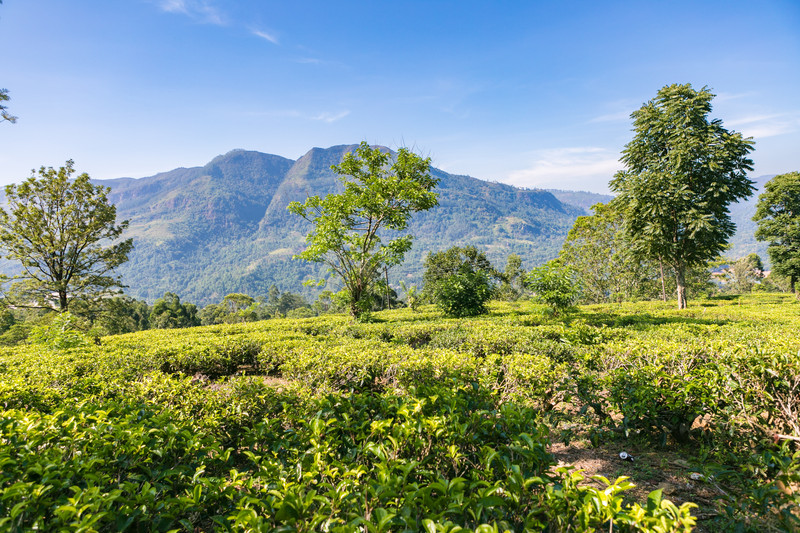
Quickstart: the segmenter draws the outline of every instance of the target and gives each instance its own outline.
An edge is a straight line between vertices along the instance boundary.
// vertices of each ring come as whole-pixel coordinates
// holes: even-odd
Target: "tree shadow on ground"
[[[632,314],[624,313],[617,314],[610,312],[598,312],[596,313],[581,313],[572,316],[580,319],[586,323],[593,326],[602,326],[618,328],[647,329],[656,326],[671,324],[714,325],[723,325],[728,324],[732,321],[728,319],[708,318],[702,318],[685,316],[658,316],[647,313]]]

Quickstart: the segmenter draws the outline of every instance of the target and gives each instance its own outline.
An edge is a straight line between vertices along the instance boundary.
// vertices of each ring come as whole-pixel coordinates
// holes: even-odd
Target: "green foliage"
[[[492,264],[483,252],[474,246],[470,245],[464,247],[454,246],[444,251],[429,253],[425,260],[425,272],[423,276],[423,294],[429,299],[433,300],[433,295],[436,290],[437,284],[451,276],[465,270],[475,272],[484,272],[488,278],[495,280],[501,280],[503,276]]]
[[[203,308],[198,315],[198,317],[203,325],[209,325],[226,323],[249,322],[260,319],[258,311],[259,304],[251,296],[239,293],[232,293],[225,296],[220,304],[210,304]]]
[[[13,313],[8,309],[2,309],[0,312],[0,334],[4,334],[13,326],[17,323],[17,320]]]
[[[760,195],[754,219],[759,225],[755,235],[757,239],[769,242],[768,251],[774,274],[789,277],[791,289],[800,300],[800,293],[796,289],[797,280],[800,279],[800,173],[793,172],[773,177],[765,186],[765,192]]]
[[[341,315],[227,324],[180,330],[150,330],[103,338],[101,343],[51,350],[38,343],[0,351],[0,529],[12,531],[326,530],[331,531],[688,531],[695,526],[694,504],[669,502],[658,489],[635,502],[636,469],[624,471],[633,478],[592,476],[558,464],[549,450],[566,426],[614,436],[611,445],[638,446],[687,458],[705,480],[695,480],[705,529],[716,531],[797,530],[799,495],[786,490],[800,482],[800,447],[786,435],[799,435],[800,381],[800,307],[787,295],[755,294],[724,299],[711,299],[680,313],[657,302],[586,306],[562,319],[545,316],[530,302],[493,302],[491,315],[451,320],[426,307],[379,312],[375,322],[356,323]]]
[[[662,289],[658,280],[658,265],[648,261],[643,261],[632,253],[630,244],[625,234],[622,213],[617,210],[615,204],[596,204],[592,207],[593,215],[578,218],[567,236],[559,255],[559,261],[572,269],[580,281],[581,287],[581,298],[586,303],[600,303],[634,299],[638,297],[653,297]]]
[[[407,286],[404,281],[400,281],[400,286],[405,294],[405,301],[408,308],[415,312],[419,309],[420,299],[416,285]]]
[[[151,313],[151,309],[146,302],[123,295],[94,301],[75,300],[70,309],[73,314],[88,320],[93,329],[105,335],[113,335],[144,330],[149,328],[149,317]]]
[[[521,298],[525,293],[525,286],[524,282],[526,273],[522,266],[522,258],[516,254],[510,254],[507,258],[506,266],[502,278],[502,283],[498,290],[498,298],[507,301],[515,301]]]
[[[126,261],[132,246],[130,239],[109,246],[108,241],[117,239],[127,226],[127,221],[116,226],[116,207],[108,201],[108,188],[91,184],[88,174],[84,173],[73,179],[74,169],[71,160],[58,170],[43,167],[20,185],[6,185],[8,211],[0,208],[0,244],[5,250],[9,259],[21,261],[22,271],[11,291],[17,305],[28,306],[32,304],[47,308],[56,305],[63,313],[75,298],[95,300],[113,293],[113,288],[122,286],[119,277],[111,276],[111,271]]]
[[[163,297],[156,300],[152,308],[149,319],[150,327],[158,329],[168,329],[192,327],[200,325],[200,320],[198,316],[196,305],[190,303],[182,304],[179,296],[173,293],[166,292]]]
[[[724,278],[725,284],[724,288],[727,292],[742,293],[750,292],[763,278],[764,267],[760,257],[756,254],[750,254],[747,256],[739,259],[728,266],[724,271]]]
[[[76,321],[72,314],[68,312],[54,314],[48,323],[33,327],[28,337],[29,342],[37,345],[41,345],[53,350],[64,350],[86,346],[90,343],[87,337],[76,325]]]
[[[666,86],[659,90],[657,96],[633,113],[635,137],[625,146],[621,160],[626,165],[626,170],[618,172],[610,182],[610,189],[619,194],[612,202],[621,210],[632,251],[640,257],[665,263],[675,271],[679,308],[686,308],[685,273],[688,267],[704,264],[722,253],[729,238],[736,232],[727,206],[753,194],[753,182],[747,178],[746,172],[752,169],[752,161],[747,157],[753,148],[753,141],[725,129],[719,119],[708,121],[713,95],[706,87],[697,91],[687,84]]]
[[[0,122],[7,121],[11,123],[16,123],[17,117],[11,115],[7,110],[7,106],[0,104]],[[5,102],[10,100],[7,89],[0,89],[0,103]]]
[[[486,303],[494,294],[496,281],[502,279],[503,275],[495,269],[483,252],[471,245],[462,248],[455,246],[441,252],[429,253],[425,260],[424,285],[423,294],[427,300],[434,302],[449,316],[459,317],[480,315],[487,311]]]
[[[387,231],[400,232],[405,230],[413,213],[430,209],[438,203],[437,196],[432,190],[439,181],[429,173],[430,162],[401,147],[390,166],[390,154],[362,142],[354,154],[348,152],[340,164],[331,166],[345,184],[342,194],[330,194],[324,198],[312,195],[302,204],[294,201],[287,206],[290,212],[300,216],[314,225],[314,230],[307,235],[308,248],[294,257],[309,261],[325,263],[340,279],[348,293],[351,315],[358,317],[368,312],[370,303],[364,299],[376,281],[383,267],[399,264],[411,246],[411,235],[397,236],[384,244],[382,240]]]
[[[462,270],[443,279],[437,285],[434,297],[437,305],[447,316],[458,317],[476,316],[486,313],[488,309],[486,304],[493,294],[493,288],[487,275],[484,271],[473,271],[465,266]]]
[[[575,271],[557,261],[551,261],[540,267],[535,268],[529,272],[526,281],[528,287],[533,291],[535,300],[545,304],[557,315],[571,310],[580,295],[580,287],[576,279]]]

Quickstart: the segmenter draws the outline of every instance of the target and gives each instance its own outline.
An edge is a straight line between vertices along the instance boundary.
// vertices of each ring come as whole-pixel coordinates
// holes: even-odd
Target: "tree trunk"
[[[659,258],[660,275],[662,290],[662,298],[663,302],[667,303],[664,274],[663,265],[661,258]]]
[[[678,305],[678,309],[685,309],[687,306],[686,288],[685,279],[685,268],[680,264],[676,269],[676,281],[677,291]]]
[[[60,312],[67,312],[68,310],[68,304],[67,295],[66,291],[62,291],[60,290],[58,291],[59,299],[59,308]]]
[[[391,309],[390,304],[390,293],[388,273],[388,267],[384,266],[385,273],[386,289],[385,293],[386,305],[386,309]]]
[[[800,300],[800,291],[799,293],[796,287],[796,277],[793,273],[791,276],[790,274],[790,286],[791,292],[795,294],[796,299]]]
[[[365,294],[364,286],[356,286],[349,289],[350,303],[349,301],[351,316],[358,320],[365,312],[362,306],[362,300]]]

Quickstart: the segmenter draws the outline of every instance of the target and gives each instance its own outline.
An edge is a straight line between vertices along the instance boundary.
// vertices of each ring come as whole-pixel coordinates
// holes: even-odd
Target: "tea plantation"
[[[488,315],[471,319],[445,319],[433,308],[378,312],[371,323],[355,323],[341,315],[173,330],[157,330],[102,338],[99,345],[78,335],[56,335],[49,343],[3,349],[0,359],[0,531],[270,531],[391,532],[614,531],[792,531],[800,527],[800,442],[800,305],[788,295],[763,294],[693,302],[686,312],[658,302],[587,306],[563,317],[553,317],[542,307],[528,302],[492,304]],[[648,450],[665,460],[650,465],[650,477],[676,461],[686,467],[678,480],[698,498],[671,498],[662,488],[638,494],[634,487],[647,469],[614,457],[622,476],[609,479],[557,462],[554,445],[583,450]]]

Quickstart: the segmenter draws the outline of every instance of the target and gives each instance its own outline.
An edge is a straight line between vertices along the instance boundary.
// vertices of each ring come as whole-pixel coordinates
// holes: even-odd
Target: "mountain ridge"
[[[311,225],[286,211],[290,201],[342,191],[342,185],[330,167],[358,146],[350,143],[325,148],[314,147],[296,160],[252,150],[235,149],[217,156],[203,166],[183,167],[141,178],[94,179],[94,183],[110,187],[109,200],[117,206],[117,219],[130,221],[123,237],[135,239],[129,261],[118,268],[129,295],[152,302],[169,290],[199,305],[217,302],[228,293],[241,292],[255,296],[266,295],[271,284],[283,291],[301,292],[310,299],[320,290],[302,286],[303,280],[326,277],[324,266],[291,259],[302,250]],[[590,205],[611,200],[612,196],[588,192],[520,188],[463,175],[451,174],[432,166],[431,173],[438,178],[439,206],[414,215],[407,230],[415,240],[403,264],[390,269],[390,283],[420,283],[425,255],[454,246],[473,245],[481,249],[500,270],[510,253],[521,255],[526,270],[556,256],[576,217],[590,213]],[[766,244],[756,242],[752,235],[755,224],[751,221],[758,193],[747,201],[730,207],[739,231],[732,241],[728,256],[734,259],[755,251],[766,260]],[[0,270],[13,274],[15,266],[2,258]],[[759,189],[771,176],[754,177]],[[337,289],[336,280],[328,288]]]
[[[342,144],[327,148],[313,147],[296,160],[252,150],[235,149],[215,157],[204,166],[183,167],[144,178],[95,181],[111,187],[110,199],[118,206],[118,219],[131,219],[128,233],[136,239],[130,262],[119,268],[132,295],[152,301],[169,290],[201,305],[219,300],[229,292],[244,292],[255,296],[266,294],[270,284],[314,297],[314,290],[300,285],[305,278],[325,278],[325,267],[290,259],[304,248],[304,238],[312,226],[285,210],[290,201],[304,201],[307,196],[340,192],[343,187],[330,167],[356,148],[357,144]],[[448,172],[432,167],[430,172],[439,179],[439,206],[414,215],[407,231],[416,237],[404,263],[390,270],[390,283],[420,283],[425,255],[456,245],[475,245],[483,250],[500,269],[509,253],[518,253],[528,269],[556,256],[576,217],[591,213],[590,205],[611,200],[612,196],[588,192],[521,188]],[[751,220],[759,192],[748,200],[731,206],[731,215],[739,229],[727,254],[733,259],[754,252],[766,260],[766,244],[757,242],[752,235],[755,225]],[[771,176],[753,177],[759,190]]]
[[[255,295],[265,294],[272,283],[282,290],[304,291],[312,297],[311,290],[301,287],[304,278],[325,276],[323,267],[290,259],[304,247],[304,238],[312,226],[285,210],[289,202],[343,190],[330,166],[339,162],[345,154],[355,150],[356,144],[343,144],[325,148],[315,147],[296,160],[260,152],[236,149],[220,155],[200,167],[178,168],[147,177],[92,181],[110,188],[109,200],[117,206],[118,220],[130,220],[125,236],[134,238],[135,247],[128,262],[119,269],[131,295],[151,301],[169,290],[199,304],[218,301],[228,292],[245,292]],[[487,251],[488,256],[502,268],[508,253],[521,254],[528,268],[556,256],[562,241],[577,216],[585,214],[584,209],[560,202],[552,193],[539,189],[523,189],[431,168],[431,173],[439,179],[440,205],[429,211],[415,214],[408,229],[416,239],[403,264],[390,270],[390,279],[395,285],[401,280],[419,283],[425,254],[457,245],[473,244]]]

